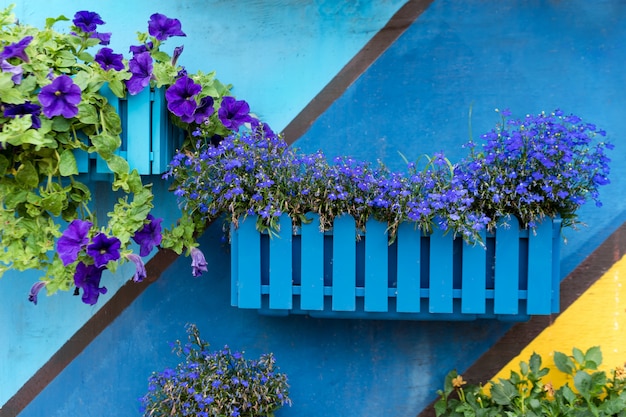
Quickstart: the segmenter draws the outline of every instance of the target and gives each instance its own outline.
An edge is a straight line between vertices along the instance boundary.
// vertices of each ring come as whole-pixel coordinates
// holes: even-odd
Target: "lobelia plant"
[[[133,281],[140,281],[147,277],[143,257],[150,255],[155,248],[173,250],[180,255],[185,250],[192,259],[192,272],[195,277],[207,270],[207,264],[193,236],[205,226],[194,222],[185,211],[170,229],[162,225],[163,219],[152,216],[153,196],[151,188],[118,152],[121,145],[122,120],[102,91],[107,88],[117,98],[135,95],[146,89],[166,89],[165,95],[172,122],[186,132],[189,139],[201,126],[204,133],[218,138],[254,120],[245,101],[230,96],[230,87],[218,81],[213,72],[189,74],[177,62],[184,46],[175,47],[171,56],[160,48],[171,37],[185,37],[180,21],[155,13],[150,16],[147,32],[138,33],[138,44],[129,47],[130,59],[108,48],[111,34],[98,30],[105,23],[96,12],[78,11],[70,22],[68,34],[53,30],[53,25],[69,21],[65,16],[47,19],[43,29],[17,23],[11,6],[0,12],[0,229],[0,276],[9,269],[19,270],[38,269],[46,273],[32,288],[29,299],[36,304],[38,293],[45,287],[49,295],[59,290],[82,290],[82,301],[94,305],[107,288],[100,283],[103,270],[114,271],[121,262],[132,262],[137,266]],[[79,153],[96,155],[105,161],[112,174],[111,189],[120,197],[104,219],[96,217],[92,204],[92,193],[84,176],[79,174],[76,160]]]
[[[287,376],[279,372],[272,354],[264,354],[257,360],[244,359],[243,352],[234,352],[227,346],[219,350],[211,351],[207,342],[200,337],[199,331],[194,324],[187,325],[188,343],[184,344],[179,340],[174,343],[173,351],[184,360],[174,369],[168,368],[161,372],[156,372],[149,378],[148,393],[140,399],[143,416],[171,416],[175,415],[205,417],[219,416],[238,417],[271,417],[276,410],[285,405],[291,406]]]
[[[599,205],[598,188],[609,183],[609,160],[605,153],[612,145],[601,140],[606,133],[574,115],[567,115],[558,110],[550,114],[543,113],[521,119],[509,119],[510,112],[502,111],[502,124],[482,137],[483,144],[468,142],[469,155],[454,165],[440,153],[422,162],[410,162],[405,172],[393,172],[382,164],[372,164],[342,156],[329,162],[322,153],[304,154],[290,147],[266,126],[258,124],[227,137],[215,146],[201,130],[197,136],[203,139],[176,154],[165,177],[174,177],[174,192],[179,198],[181,208],[198,222],[211,221],[225,213],[229,222],[236,223],[245,216],[258,215],[257,229],[271,231],[276,229],[278,217],[286,212],[296,223],[306,221],[305,214],[312,211],[320,216],[322,229],[331,228],[334,217],[344,214],[353,215],[358,228],[364,229],[368,217],[387,222],[391,239],[401,222],[411,222],[426,233],[436,228],[447,230],[472,242],[480,242],[480,231],[493,229],[499,219],[516,216],[523,227],[534,227],[536,221],[546,217],[562,216],[566,225],[575,225],[577,208],[591,198]]]
[[[458,417],[523,416],[532,417],[547,416],[551,417],[572,416],[626,416],[626,370],[623,365],[608,372],[597,370],[603,361],[600,347],[590,347],[586,353],[575,347],[570,356],[560,352],[554,352],[554,361],[556,369],[567,376],[567,383],[557,389],[546,379],[550,371],[547,367],[542,368],[542,359],[536,352],[531,356],[529,362],[520,362],[520,372],[511,371],[511,377],[489,382],[489,387],[467,383],[456,371],[451,371],[445,378],[444,389],[438,391],[439,398],[434,407],[437,417]]]

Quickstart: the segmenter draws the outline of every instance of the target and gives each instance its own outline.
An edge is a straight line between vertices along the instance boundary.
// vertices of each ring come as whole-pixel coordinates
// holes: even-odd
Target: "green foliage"
[[[451,371],[445,378],[444,389],[438,391],[439,398],[434,407],[437,417],[525,416],[530,417],[548,416],[555,417],[584,417],[626,416],[626,368],[619,367],[608,373],[597,370],[602,361],[601,348],[596,346],[584,352],[577,348],[573,349],[572,355],[567,355],[561,352],[554,352],[554,360],[557,370],[568,376],[568,382],[557,390],[553,388],[551,383],[543,381],[550,369],[542,367],[541,357],[534,352],[529,361],[520,363],[520,372],[511,371],[510,378],[490,382],[490,393],[480,385],[468,385],[456,371]]]
[[[134,76],[128,60],[117,54],[118,66],[108,66],[101,54],[104,49],[97,32],[86,32],[76,16],[69,24],[69,30],[56,31],[54,25],[71,21],[66,17],[47,18],[44,29],[18,23],[10,7],[0,11],[0,51],[15,48],[16,54],[7,53],[0,76],[0,242],[0,277],[7,270],[41,269],[48,294],[73,288],[77,263],[93,264],[83,249],[75,260],[61,259],[54,246],[70,222],[77,219],[93,224],[86,238],[91,239],[100,233],[117,238],[121,244],[119,260],[107,262],[106,269],[115,270],[118,264],[129,260],[133,236],[148,223],[147,217],[154,205],[151,184],[144,184],[142,178],[120,154],[122,126],[121,116],[104,94],[105,87],[121,100],[138,91],[130,91],[127,82]],[[77,159],[101,158],[111,171],[111,191],[118,199],[111,208],[97,207],[108,213],[106,218],[96,218],[88,176],[79,174]],[[159,49],[163,41],[142,31],[137,37],[149,53],[154,67],[148,88],[167,88],[175,82],[182,70],[169,55]],[[80,90],[80,100],[73,109],[67,103],[62,106],[73,111],[57,114],[42,101],[42,91],[63,76],[70,76],[72,86]],[[199,227],[184,219],[170,230],[164,230],[160,248],[168,248],[180,253],[196,245],[195,237]],[[191,75],[203,88],[203,96],[211,95],[216,101],[229,93],[229,87],[219,82],[213,73],[199,73]],[[15,112],[15,106],[28,106],[27,110]],[[175,123],[187,130],[187,125],[176,118]],[[56,96],[70,93],[56,91]],[[216,131],[223,125],[215,123]]]

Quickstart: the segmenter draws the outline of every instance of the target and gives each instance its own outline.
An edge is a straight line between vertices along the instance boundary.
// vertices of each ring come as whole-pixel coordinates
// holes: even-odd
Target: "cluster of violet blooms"
[[[523,227],[534,227],[544,217],[561,216],[565,225],[574,224],[576,209],[590,198],[600,205],[598,188],[609,183],[609,160],[604,151],[614,147],[608,143],[594,140],[595,136],[605,137],[605,132],[573,115],[558,110],[550,114],[530,115],[521,120],[509,119],[510,111],[502,111],[503,122],[482,137],[483,145],[469,141],[470,155],[454,165],[441,154],[436,154],[425,164],[409,163],[406,172],[395,172],[382,165],[340,156],[329,163],[323,153],[303,154],[290,147],[278,136],[257,128],[229,136],[215,146],[198,141],[193,152],[181,152],[176,155],[166,176],[176,178],[176,193],[183,209],[194,214],[200,220],[212,220],[225,213],[234,224],[245,216],[256,215],[258,229],[270,230],[277,227],[277,219],[285,212],[296,222],[305,221],[307,213],[319,214],[322,229],[329,230],[336,215],[348,214],[354,217],[359,228],[364,229],[368,217],[387,222],[392,238],[400,222],[413,222],[426,233],[436,228],[452,231],[468,241],[481,242],[481,231],[494,229],[499,219],[515,215]]]
[[[82,301],[91,305],[96,303],[100,294],[105,294],[108,290],[100,285],[101,277],[109,261],[118,261],[121,256],[121,241],[116,237],[99,232],[89,237],[93,223],[87,220],[75,219],[69,225],[57,242],[57,252],[65,267],[79,260],[79,254],[86,255],[77,263],[74,276],[75,294],[79,295],[79,289],[83,290]],[[53,78],[51,83],[41,88],[37,98],[41,105],[29,102],[15,105],[9,104],[4,105],[4,116],[13,118],[30,115],[33,129],[41,128],[40,116],[42,111],[45,117],[61,116],[68,119],[78,115],[78,106],[82,99],[80,87],[68,75],[60,75]],[[132,253],[124,255],[137,266],[132,281],[139,282],[146,278],[146,268],[142,259],[161,243],[161,218],[155,218],[149,214],[143,227],[135,232],[133,239],[140,247],[140,255]],[[149,51],[155,46],[150,41],[142,45],[129,47],[133,56],[128,63],[128,70],[132,76],[125,82],[129,94],[136,95],[149,85],[153,77],[153,59]],[[167,91],[168,109],[188,123],[192,121],[185,118],[186,112],[197,110],[190,103],[194,96],[187,93],[190,87],[198,92],[199,86],[193,84],[183,71],[180,78]],[[111,33],[97,33],[97,26],[105,23],[98,14],[90,11],[78,11],[72,22],[80,32],[74,35],[97,39],[102,46],[109,45]],[[20,84],[23,71],[20,65],[12,65],[6,60],[16,57],[25,62],[31,62],[24,49],[32,42],[33,36],[27,36],[16,43],[6,45],[0,53],[3,72],[11,71],[15,83]],[[149,17],[148,32],[160,42],[174,36],[185,36],[178,19],[171,19],[157,12]],[[224,124],[236,124],[241,119],[249,121],[245,116],[249,111],[246,103],[226,96],[219,111]],[[103,47],[95,55],[94,60],[105,70],[124,71],[123,54],[116,54],[111,48]],[[197,277],[207,270],[207,263],[202,252],[195,247],[190,250],[192,261],[192,274]],[[213,112],[212,97],[201,100],[203,107],[198,109],[194,119],[199,121]],[[39,291],[46,286],[46,281],[39,281],[31,287],[28,299],[36,305]],[[172,66],[182,51],[182,46],[175,48]]]
[[[189,325],[190,342],[183,344],[179,341],[173,344],[173,352],[185,359],[175,369],[167,368],[160,372],[155,372],[150,376],[147,394],[140,398],[142,414],[146,416],[157,415],[169,415],[175,411],[181,415],[204,417],[217,416],[253,416],[268,415],[285,404],[290,405],[288,378],[285,374],[278,372],[273,354],[262,354],[258,360],[246,359],[243,352],[234,351],[228,346],[212,351],[208,343],[200,338],[196,325]]]
[[[78,107],[82,99],[80,87],[68,75],[62,74],[52,78],[52,82],[41,89],[37,97],[41,105],[29,102],[18,104],[8,104],[4,106],[4,116],[12,118],[30,115],[34,129],[41,128],[40,118],[41,112],[47,117],[61,116],[68,119],[76,116],[79,112]],[[142,45],[129,47],[133,56],[128,63],[128,69],[131,75],[130,79],[124,81],[130,95],[136,95],[149,85],[152,79],[153,59],[149,51],[154,46],[150,43]],[[24,62],[31,62],[25,50],[32,40],[33,36],[26,36],[18,42],[6,45],[0,53],[1,67],[2,71],[13,73],[12,79],[18,86],[21,82],[23,71],[21,65],[12,65],[7,60],[13,58],[18,58]],[[105,46],[110,44],[111,33],[97,31],[98,26],[105,23],[97,13],[88,11],[78,11],[72,21],[74,25],[80,32],[73,35],[98,39],[100,45]],[[156,12],[150,18],[148,24],[149,34],[161,42],[173,36],[187,36],[182,32],[180,22],[176,19],[172,19]],[[94,57],[94,61],[104,70],[124,71],[125,67],[123,54],[117,54],[111,48],[103,47],[98,50]],[[182,51],[182,46],[175,49],[175,59]]]
[[[100,287],[101,276],[109,261],[118,261],[121,255],[119,238],[98,233],[90,239],[89,234],[93,224],[88,221],[77,219],[72,221],[57,242],[57,251],[65,267],[77,261],[79,253],[86,253],[87,263],[82,260],[77,263],[74,279],[77,295],[79,288],[83,290],[82,301],[88,304],[95,304],[100,294],[106,293],[106,287]],[[209,118],[215,113],[214,100],[211,96],[202,96],[202,86],[194,81],[183,68],[179,72],[175,82],[167,88],[165,93],[168,110],[189,127],[197,135],[210,124]],[[78,105],[81,100],[81,90],[68,75],[61,75],[53,79],[52,83],[42,88],[38,98],[43,107],[43,112],[46,117],[62,116],[70,119],[78,114]],[[133,57],[128,61],[128,70],[132,76],[124,82],[129,94],[136,95],[148,87],[154,78],[154,60],[150,50],[159,46],[149,41],[143,44],[129,47]],[[133,253],[124,256],[137,266],[132,281],[141,282],[146,276],[145,265],[141,257],[146,256],[161,243],[161,219],[148,215],[145,225],[133,235],[133,239],[140,247],[140,257]],[[236,132],[245,124],[260,127],[273,134],[267,126],[251,115],[248,103],[231,96],[224,96],[217,111],[218,121],[229,131]],[[155,12],[148,21],[148,32],[158,43],[175,36],[187,36],[181,29],[180,21]],[[97,33],[97,26],[105,23],[96,12],[80,11],[75,14],[73,21],[76,28],[84,32],[80,35],[99,39],[101,45],[108,45],[111,33]],[[123,54],[116,54],[111,48],[103,47],[95,55],[94,60],[105,70],[124,71]],[[33,127],[37,128],[41,109],[37,104],[27,103],[23,105],[5,107],[5,116],[14,117],[31,114]],[[18,43],[6,46],[0,55],[3,59],[3,71],[8,64],[6,58],[17,56],[29,62],[24,50],[32,39],[28,37]],[[190,249],[192,273],[195,278],[207,270],[207,263],[203,254],[197,247]],[[38,292],[47,284],[40,280],[32,286],[28,299],[36,305]],[[181,45],[174,49],[171,65],[175,64],[183,49]],[[18,69],[12,67],[11,70],[17,73]],[[220,135],[215,141],[222,140]]]

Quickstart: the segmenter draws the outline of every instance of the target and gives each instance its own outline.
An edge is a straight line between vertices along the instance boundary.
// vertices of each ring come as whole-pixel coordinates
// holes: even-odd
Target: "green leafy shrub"
[[[597,346],[589,348],[584,354],[579,348],[574,348],[571,356],[558,352],[554,352],[554,360],[557,370],[567,375],[568,382],[556,391],[550,382],[545,382],[545,378],[549,371],[548,367],[543,367],[540,355],[533,353],[528,362],[520,362],[520,372],[511,371],[510,378],[489,382],[490,392],[486,386],[469,384],[455,371],[451,371],[445,378],[444,389],[438,391],[440,398],[435,404],[435,411],[437,416],[489,417],[494,416],[525,416],[530,417],[549,416],[553,417],[570,416],[615,416],[622,417],[626,416],[626,371],[624,367],[619,367],[608,372],[597,370],[602,361],[601,349]]]

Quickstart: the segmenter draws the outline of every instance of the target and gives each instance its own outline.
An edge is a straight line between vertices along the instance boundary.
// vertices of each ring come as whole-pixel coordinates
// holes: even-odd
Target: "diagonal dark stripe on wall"
[[[129,281],[117,291],[115,295],[105,304],[53,355],[43,367],[38,370],[14,396],[9,399],[5,405],[0,408],[0,417],[15,417],[58,375],[111,323],[152,283],[156,281],[160,276],[179,256],[174,252],[169,250],[160,250],[155,256],[148,261],[146,265],[147,278],[141,283]]]
[[[292,144],[306,132],[320,115],[326,111],[331,104],[338,99],[353,82],[397,39],[404,33],[429,6],[434,0],[410,0],[396,12],[389,21],[342,69],[326,86],[285,128],[283,132],[287,143]]]
[[[473,383],[483,383],[489,380],[521,352],[523,348],[538,336],[546,328],[561,314],[555,314],[551,316],[533,316],[529,321],[516,324],[463,374],[464,379]],[[574,302],[593,284],[599,279],[618,261],[626,254],[626,223],[624,223],[612,234],[572,272],[561,282],[561,311],[565,311]],[[435,417],[434,401],[430,406],[421,412],[417,417]]]

